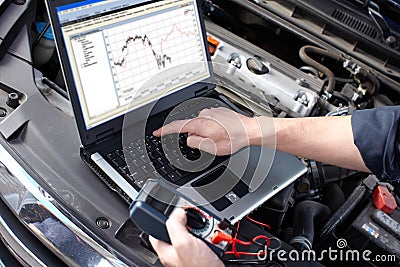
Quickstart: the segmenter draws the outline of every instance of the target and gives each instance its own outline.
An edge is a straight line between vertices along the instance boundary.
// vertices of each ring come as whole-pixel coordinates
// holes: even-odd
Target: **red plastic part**
[[[228,243],[232,242],[233,239],[232,236],[231,236],[220,231],[216,230],[215,232],[214,230],[213,236],[211,238],[211,242],[214,244],[218,244],[224,241],[228,242]]]
[[[389,214],[395,209],[396,209],[397,205],[396,201],[394,197],[389,191],[386,186],[380,185],[378,185],[374,190],[372,195],[373,201],[377,209],[378,209],[388,214]]]
[[[210,55],[213,56],[215,53],[220,43],[220,42],[213,37],[211,36],[207,36],[207,40],[208,42]]]

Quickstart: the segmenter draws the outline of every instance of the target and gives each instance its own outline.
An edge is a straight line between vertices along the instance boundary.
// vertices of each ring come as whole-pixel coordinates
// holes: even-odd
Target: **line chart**
[[[162,50],[160,53],[155,52],[157,51],[153,48],[151,41],[147,35],[142,36],[138,35],[136,35],[133,37],[129,36],[126,40],[124,45],[121,49],[121,53],[123,53],[123,57],[119,60],[113,62],[114,65],[126,68],[126,65],[127,59],[129,55],[129,47],[133,42],[134,44],[137,40],[141,40],[143,46],[148,46],[151,50],[157,63],[159,69],[161,68],[165,68],[167,60],[170,64],[171,62],[171,57],[165,54],[162,54]]]
[[[136,19],[129,23],[119,25],[103,30],[103,33],[110,63],[113,73],[119,97],[121,102],[128,102],[135,98],[141,97],[152,92],[139,92],[137,91],[149,80],[167,70],[182,65],[189,65],[194,62],[203,62],[207,60],[204,51],[204,46],[199,27],[199,23],[196,17],[196,12],[192,6],[186,6],[147,16],[144,16]],[[187,68],[187,77],[194,76],[190,72],[197,73],[204,72],[204,70],[196,69],[200,66],[197,64],[192,64],[194,69]],[[171,81],[164,81],[165,84],[171,84],[174,77],[171,77]],[[156,90],[162,90],[162,86],[158,86]]]
[[[119,60],[112,63],[116,66],[124,67],[125,69],[126,65],[127,59],[129,55],[129,46],[133,43],[140,39],[144,47],[146,45],[150,48],[159,68],[165,68],[166,63],[168,60],[170,64],[171,62],[171,57],[165,54],[162,54],[162,50],[160,53],[155,52],[157,51],[153,48],[151,41],[147,35],[142,36],[138,35],[136,35],[133,37],[129,36],[126,40],[124,45],[121,49],[121,53],[123,53],[123,57]]]
[[[178,24],[174,24],[171,31],[163,38],[161,40],[160,48],[160,52],[157,52],[153,46],[151,41],[147,35],[142,36],[140,35],[130,36],[126,39],[125,43],[122,47],[120,52],[124,55],[120,60],[112,62],[114,65],[126,68],[126,62],[129,55],[129,46],[139,40],[145,46],[149,47],[151,50],[155,60],[157,63],[159,69],[166,67],[166,62],[172,63],[171,57],[163,53],[163,43],[167,42],[169,37],[175,32],[177,32],[184,36],[188,37],[191,35],[195,37],[196,33],[190,31],[186,32],[181,31],[177,25]]]

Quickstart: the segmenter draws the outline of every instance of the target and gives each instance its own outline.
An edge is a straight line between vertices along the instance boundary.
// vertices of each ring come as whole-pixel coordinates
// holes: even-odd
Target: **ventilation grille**
[[[352,28],[361,33],[370,37],[374,39],[378,39],[378,33],[376,29],[368,24],[340,10],[335,9],[335,10],[332,16],[336,19],[347,25]]]
[[[129,204],[133,201],[132,200],[113,180],[109,178],[107,174],[102,170],[91,160],[86,160],[86,158],[83,158],[85,163],[87,163],[87,164],[91,170],[97,174],[108,186],[109,188],[117,193]]]

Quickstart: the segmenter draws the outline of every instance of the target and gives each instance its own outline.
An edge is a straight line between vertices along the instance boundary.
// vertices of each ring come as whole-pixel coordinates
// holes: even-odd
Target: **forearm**
[[[264,145],[270,147],[274,147],[278,150],[302,157],[346,168],[359,170],[369,172],[368,168],[366,167],[358,149],[354,144],[353,135],[351,124],[351,115],[344,117],[319,117],[290,119],[270,118],[258,118],[258,122],[260,131],[253,131],[257,137],[251,138],[251,144],[256,145]],[[273,123],[274,131],[270,131]]]

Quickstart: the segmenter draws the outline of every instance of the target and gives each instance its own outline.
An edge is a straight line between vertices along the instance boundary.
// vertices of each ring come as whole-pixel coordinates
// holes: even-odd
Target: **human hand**
[[[178,209],[167,219],[166,226],[171,241],[171,245],[151,237],[149,239],[162,264],[167,267],[188,267],[192,266],[201,267],[220,267],[224,265],[214,252],[201,240],[190,234],[186,228],[187,218],[183,209]]]
[[[258,141],[254,140],[260,136],[260,128],[256,119],[247,117],[226,108],[214,108],[210,109],[205,109],[200,112],[198,117],[190,120],[178,120],[164,126],[153,133],[156,137],[174,133],[188,133],[187,144],[190,147],[202,150],[212,154],[221,155],[226,155],[231,154],[246,146]]]

